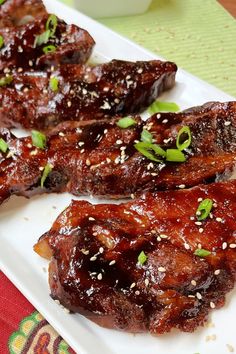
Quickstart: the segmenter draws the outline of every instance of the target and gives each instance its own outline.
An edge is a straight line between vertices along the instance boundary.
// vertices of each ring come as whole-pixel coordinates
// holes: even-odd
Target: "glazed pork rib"
[[[52,298],[60,301],[62,305],[74,312],[78,312],[102,326],[132,332],[149,331],[153,334],[160,334],[169,331],[173,328],[191,332],[204,323],[210,310],[224,305],[226,293],[233,288],[236,278],[236,180],[202,185],[186,190],[146,193],[139,199],[125,204],[115,205],[106,204],[94,205],[84,201],[73,201],[70,205],[57,219],[50,230],[40,238],[34,249],[39,255],[51,260],[49,268],[49,280]],[[210,199],[214,206],[209,216],[204,221],[198,221],[196,214],[200,201]]]
[[[62,192],[67,191],[76,195],[84,194],[111,197],[109,198],[128,197],[149,190],[175,189],[194,186],[203,183],[211,182],[216,178],[229,178],[233,171],[236,163],[236,102],[221,103],[215,102],[180,113],[164,113],[155,115],[145,122],[139,118],[135,118],[136,124],[126,129],[117,126],[119,119],[84,122],[65,122],[56,128],[48,135],[46,149],[41,149],[33,146],[31,137],[17,139],[6,129],[0,129],[0,138],[8,144],[8,148],[5,153],[0,153],[0,203],[9,198],[12,194],[29,196],[36,193]],[[188,126],[191,132],[192,140],[191,145],[186,152],[186,162],[153,162],[135,149],[134,144],[138,141],[144,128],[148,129],[153,136],[153,141],[165,149],[175,147],[177,134],[183,126]],[[43,172],[50,167],[43,184],[42,182]]]
[[[44,69],[52,66],[56,67],[60,64],[68,63],[73,64],[85,63],[90,56],[95,42],[88,32],[75,25],[68,25],[63,21],[58,19],[56,24],[55,33],[48,38],[45,43],[40,44],[40,41],[37,44],[36,37],[45,33],[46,25],[49,18],[49,13],[20,26],[14,27],[6,27],[0,28],[0,33],[3,38],[4,42],[3,46],[0,49],[0,72],[9,73],[11,69],[20,72],[24,69],[33,69],[37,68]]]
[[[175,75],[178,67],[173,63],[156,60],[144,62],[131,62],[115,60],[95,66],[75,65],[64,65],[52,73],[32,72],[26,72],[13,74],[13,81],[7,86],[0,88],[0,126],[13,127],[35,128],[45,130],[65,120],[85,120],[98,119],[116,114],[128,114],[142,111],[154,101],[160,93],[172,87],[175,83]],[[56,80],[56,87],[51,88],[51,80]]]

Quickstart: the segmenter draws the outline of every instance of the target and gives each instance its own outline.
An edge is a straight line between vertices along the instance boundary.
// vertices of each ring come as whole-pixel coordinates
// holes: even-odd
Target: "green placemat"
[[[234,18],[226,12],[220,4],[215,0],[153,0],[152,4],[148,11],[142,15],[125,17],[101,19],[99,21],[105,25],[138,43],[148,49],[159,54],[165,58],[176,62],[179,66],[214,85],[228,93],[236,96],[236,63],[235,59],[236,55],[236,22]],[[71,1],[69,0],[62,0],[65,2]]]

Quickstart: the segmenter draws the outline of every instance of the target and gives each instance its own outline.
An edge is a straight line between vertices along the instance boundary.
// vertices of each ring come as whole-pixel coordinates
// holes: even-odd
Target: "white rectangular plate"
[[[15,197],[3,205],[0,212],[0,240],[1,244],[0,251],[0,264],[3,271],[29,300],[74,349],[79,354],[164,354],[192,354],[196,353],[207,354],[213,353],[218,354],[228,353],[227,344],[236,345],[235,329],[236,325],[236,290],[227,297],[227,302],[223,309],[212,312],[212,320],[215,324],[215,328],[201,328],[191,335],[174,331],[169,334],[158,337],[153,337],[148,334],[140,334],[134,335],[101,328],[79,315],[68,314],[49,297],[49,290],[45,268],[48,264],[35,254],[32,249],[33,245],[42,234],[51,227],[52,223],[57,216],[70,202],[71,196],[67,194],[59,195],[52,195],[36,197],[29,200]],[[88,30],[95,39],[97,43],[94,55],[101,61],[105,61],[115,58],[130,60],[145,60],[154,59],[158,57],[85,16],[55,0],[45,0],[49,11],[53,12],[70,23],[74,23]],[[235,99],[182,70],[178,70],[176,87],[161,97],[162,100],[174,101],[179,104],[182,109],[213,100],[225,101]],[[206,341],[206,337],[213,334],[217,335],[215,341]],[[96,199],[90,198],[84,198],[96,204]]]

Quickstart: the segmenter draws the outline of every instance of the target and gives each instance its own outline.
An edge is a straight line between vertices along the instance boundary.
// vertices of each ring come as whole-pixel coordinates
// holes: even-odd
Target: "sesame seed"
[[[186,243],[185,242],[184,246],[186,250],[189,250],[190,248],[190,246]]]
[[[67,104],[68,107],[71,107],[72,103],[71,101],[68,101]]]
[[[197,284],[195,280],[191,280],[191,285],[196,286]]]
[[[32,148],[32,144],[28,143],[27,146],[28,148]]]
[[[85,143],[81,141],[79,142],[78,143],[79,146],[83,146],[84,144]]]
[[[43,171],[44,169],[43,165],[42,167],[41,165],[39,168],[40,171]]]
[[[99,273],[97,277],[98,280],[102,280],[102,273]]]
[[[180,184],[178,187],[178,188],[183,189],[186,187],[185,184]]]
[[[191,215],[190,220],[192,220],[193,222],[194,218],[193,215],[192,217]]]
[[[89,159],[86,159],[86,165],[89,166],[91,165],[91,163]]]
[[[156,118],[159,119],[161,118],[161,114],[159,112],[157,115],[156,113]]]
[[[204,229],[203,228],[199,228],[199,233],[203,233]]]
[[[197,211],[196,214],[198,216],[202,215],[201,214],[201,211]]]
[[[226,121],[225,120],[224,125],[227,126],[231,125],[231,122],[230,121]]]
[[[217,203],[213,203],[213,207],[217,208],[215,207],[217,207]]]
[[[168,123],[168,119],[165,119],[161,122],[165,124]]]
[[[103,90],[104,92],[108,92],[110,88],[108,87],[104,87]]]
[[[140,291],[138,290],[136,290],[135,293],[135,295],[140,295]]]
[[[213,310],[215,307],[215,303],[214,302],[210,302],[210,306]]]
[[[109,163],[111,162],[111,159],[110,158],[106,158],[106,162]]]
[[[218,269],[214,271],[215,276],[216,275],[219,275],[220,273],[220,269]]]
[[[104,252],[104,248],[102,247],[99,248],[99,253],[103,254],[102,253]]]
[[[190,295],[187,296],[190,298],[195,298],[195,296],[190,294]]]
[[[96,261],[97,259],[97,257],[96,256],[92,256],[90,259],[90,261]]]
[[[161,272],[165,272],[167,270],[163,267],[158,267],[158,271]]]
[[[202,226],[202,222],[198,221],[196,221],[195,224],[196,225],[200,226],[201,224]]]
[[[81,251],[84,255],[88,255],[89,254],[89,250],[81,249]]]
[[[146,278],[144,282],[147,287],[149,284],[149,279]]]
[[[222,247],[222,248],[224,251],[227,247],[227,242],[223,242]]]
[[[202,299],[202,295],[198,292],[197,291],[196,296],[200,301]]]
[[[232,243],[228,246],[233,249],[234,248],[236,248],[236,244]]]
[[[136,285],[136,283],[134,282],[130,285],[130,289],[134,288]]]
[[[83,88],[82,92],[84,96],[85,95],[87,94],[87,90]]]
[[[134,194],[132,194],[130,195],[131,199],[134,199],[135,198]]]
[[[202,247],[201,243],[198,244],[198,249],[201,249]]]
[[[143,71],[142,67],[141,69],[140,67],[137,71],[137,73],[141,74]]]
[[[198,201],[199,202],[203,201],[203,198],[198,198],[197,202]]]
[[[29,66],[33,66],[33,61],[31,60],[29,60]]]
[[[111,266],[115,264],[116,262],[117,261],[113,260],[109,263],[109,266]]]
[[[118,139],[116,142],[116,144],[121,145],[123,143],[122,140]]]
[[[160,241],[162,240],[160,236],[157,236],[157,241],[161,242]]]
[[[32,156],[33,156],[37,155],[38,151],[36,148],[35,150],[31,151],[30,154]]]
[[[66,135],[62,132],[58,132],[60,133],[58,135],[62,137]]]
[[[160,234],[160,237],[164,239],[167,239],[168,237],[168,236],[164,234]]]
[[[222,218],[218,217],[216,219],[217,222],[222,222]]]

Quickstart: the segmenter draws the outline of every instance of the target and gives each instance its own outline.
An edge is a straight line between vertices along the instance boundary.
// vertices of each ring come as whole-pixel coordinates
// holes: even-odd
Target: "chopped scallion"
[[[4,39],[2,35],[0,35],[0,50],[4,45]]]
[[[190,128],[187,126],[183,126],[178,133],[178,134],[177,138],[176,143],[177,148],[181,151],[189,147],[191,143],[192,140]]]
[[[180,150],[176,149],[167,149],[166,152],[166,161],[173,162],[185,162],[186,160],[185,156]]]
[[[52,14],[51,14],[48,19],[46,23],[46,30],[49,30],[50,32],[50,37],[51,37],[55,34],[57,26],[57,21],[58,23],[56,15]]]
[[[42,133],[38,131],[34,130],[33,129],[31,133],[32,139],[32,144],[37,147],[41,149],[45,149],[46,147],[46,136]]]
[[[4,152],[2,153],[6,153],[6,152],[8,149],[8,144],[6,143],[4,139],[0,138],[0,151]]]
[[[136,125],[136,121],[133,118],[129,117],[125,117],[120,119],[118,119],[120,120],[116,123],[118,127],[122,128],[124,129],[134,125]]]
[[[52,166],[49,164],[47,164],[44,168],[41,178],[41,182],[40,183],[42,189],[44,186],[44,184],[48,176],[52,170]]]
[[[145,255],[144,251],[141,251],[141,252],[138,257],[138,263],[142,265],[146,262],[148,257]]]
[[[41,34],[36,36],[35,39],[34,44],[34,48],[43,44],[46,44],[47,43],[49,39],[51,34],[50,31],[51,30],[47,30],[45,31]]]
[[[159,112],[176,112],[180,110],[179,106],[175,103],[169,102],[165,102],[155,101],[149,106],[148,111],[152,115]]]
[[[13,78],[10,74],[9,76],[2,77],[0,80],[0,87],[6,86],[10,84],[13,80]]]
[[[50,89],[55,92],[58,91],[59,81],[60,80],[56,77],[51,77],[50,79],[49,86],[50,84]]]
[[[52,45],[47,45],[49,46],[45,46],[43,49],[43,52],[46,54],[55,52],[56,50],[56,46]]]
[[[196,249],[194,253],[194,255],[201,257],[206,257],[210,255],[211,253],[210,251],[203,249]]]
[[[141,134],[141,140],[144,142],[148,143],[152,143],[153,138],[151,133],[148,131],[144,129]]]
[[[0,0],[0,5],[1,5],[7,0]]]
[[[166,152],[159,146],[158,145],[144,142],[138,142],[140,143],[136,143],[134,146],[139,152],[150,160],[157,162],[164,162],[156,157],[157,156],[166,157]]]
[[[201,202],[199,205],[196,213],[198,220],[205,220],[209,215],[213,206],[213,202],[212,200],[207,198],[202,201]]]

